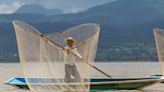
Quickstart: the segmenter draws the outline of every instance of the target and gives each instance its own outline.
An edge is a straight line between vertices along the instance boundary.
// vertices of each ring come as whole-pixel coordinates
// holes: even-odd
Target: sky
[[[115,0],[0,0],[0,11],[1,15],[3,13],[11,13],[13,12],[20,7],[25,4],[39,4],[47,8],[52,9],[59,9],[63,10],[67,13],[73,12],[77,12],[91,7],[102,4],[114,1],[117,1]]]

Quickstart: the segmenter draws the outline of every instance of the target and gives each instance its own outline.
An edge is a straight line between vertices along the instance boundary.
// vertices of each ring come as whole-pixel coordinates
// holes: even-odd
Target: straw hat
[[[64,41],[66,44],[68,40],[69,42],[69,40],[74,42],[72,43],[74,43],[77,41],[71,37],[68,37],[64,39]]]

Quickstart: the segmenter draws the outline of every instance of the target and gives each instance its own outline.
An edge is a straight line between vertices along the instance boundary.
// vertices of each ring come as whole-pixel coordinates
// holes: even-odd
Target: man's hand
[[[40,35],[41,38],[45,40],[49,39],[48,38],[42,34],[43,35]]]

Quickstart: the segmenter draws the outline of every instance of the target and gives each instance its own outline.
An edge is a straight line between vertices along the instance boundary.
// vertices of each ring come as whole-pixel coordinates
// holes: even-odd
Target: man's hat
[[[67,43],[67,41],[73,41],[74,44],[76,41],[76,40],[71,37],[68,37],[64,39],[64,42]]]

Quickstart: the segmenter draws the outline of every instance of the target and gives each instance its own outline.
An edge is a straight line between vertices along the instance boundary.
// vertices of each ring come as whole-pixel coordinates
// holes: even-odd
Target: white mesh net
[[[94,61],[96,53],[97,46],[100,28],[97,24],[92,23],[79,25],[62,32],[59,33],[45,34],[44,35],[38,31],[33,27],[30,25],[20,21],[13,21],[13,24],[15,29],[18,47],[20,62],[21,60],[22,67],[26,81],[28,84],[31,90],[40,91],[48,90],[53,91],[74,91],[78,92],[83,91],[89,91],[90,87],[90,83],[91,75],[90,71],[91,69],[90,63]]]
[[[158,29],[154,29],[154,33],[156,44],[157,49],[158,59],[160,63],[161,67],[160,66],[162,74],[164,75],[164,30]]]

